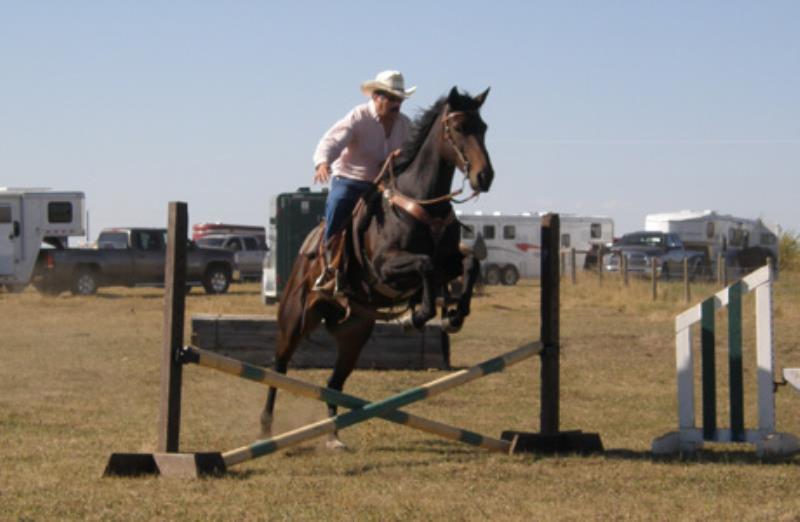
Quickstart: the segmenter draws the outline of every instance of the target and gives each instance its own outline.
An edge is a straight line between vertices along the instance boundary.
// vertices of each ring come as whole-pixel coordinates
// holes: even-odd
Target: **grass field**
[[[562,428],[601,432],[607,453],[591,457],[499,456],[374,419],[341,433],[350,450],[332,453],[313,443],[235,467],[227,477],[194,481],[100,478],[110,452],[155,449],[163,311],[163,292],[156,289],[105,289],[95,297],[44,297],[30,290],[20,294],[0,293],[0,520],[414,520],[689,519],[800,520],[800,457],[761,463],[747,446],[714,446],[687,460],[653,460],[649,452],[651,439],[677,427],[673,317],[685,308],[681,285],[662,287],[658,302],[651,302],[649,285],[635,280],[627,289],[610,277],[601,283],[586,274],[577,285],[562,284]],[[256,440],[265,388],[201,368],[185,368],[182,451],[228,450]],[[408,411],[496,436],[504,429],[538,430],[538,361],[532,360],[412,407]],[[474,301],[473,314],[463,331],[452,338],[452,361],[456,367],[468,366],[538,338],[538,285],[527,280],[515,287],[492,287]],[[778,366],[800,366],[800,276],[784,273],[775,288],[775,320]],[[355,371],[345,391],[375,400],[440,376],[443,372]],[[235,286],[229,295],[210,297],[195,292],[187,298],[187,318],[193,313],[275,313],[260,303],[257,284]],[[295,428],[325,415],[324,405],[284,394],[278,400],[278,428]],[[752,297],[745,299],[746,420],[755,424]],[[778,429],[800,435],[800,394],[783,387],[777,397]],[[328,371],[308,370],[289,373],[322,385]],[[727,425],[724,386],[719,392],[720,425]],[[711,285],[693,287],[697,300],[716,290]],[[721,360],[725,337],[718,333]],[[717,382],[726,383],[722,367]]]

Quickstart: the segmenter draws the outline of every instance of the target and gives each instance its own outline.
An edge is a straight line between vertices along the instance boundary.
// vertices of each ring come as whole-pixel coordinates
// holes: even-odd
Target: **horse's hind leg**
[[[353,317],[344,323],[329,328],[337,343],[337,357],[333,372],[327,384],[328,388],[338,391],[342,391],[345,382],[354,369],[362,349],[371,335],[374,325],[374,320]],[[338,433],[334,432],[330,436],[326,446],[331,449],[342,449],[346,446],[339,440]],[[337,415],[337,406],[333,404],[328,404],[328,411],[330,418]]]
[[[278,319],[278,325],[279,329],[275,352],[274,371],[283,374],[287,373],[288,363],[301,340],[320,324],[321,319],[319,315],[314,309],[308,310],[304,319],[302,310],[294,311],[293,307],[288,306],[280,311]],[[260,419],[262,436],[267,437],[271,436],[277,392],[276,388],[269,386],[266,403]]]

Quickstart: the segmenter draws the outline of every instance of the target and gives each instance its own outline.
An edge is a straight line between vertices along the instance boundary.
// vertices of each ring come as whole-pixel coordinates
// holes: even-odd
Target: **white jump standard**
[[[706,442],[739,442],[755,444],[758,456],[789,454],[799,449],[798,439],[791,434],[775,432],[775,360],[772,307],[772,267],[768,264],[699,304],[676,316],[676,352],[679,430],[654,439],[651,450],[657,455],[697,451]],[[756,294],[756,346],[758,409],[758,427],[753,429],[744,429],[744,395],[742,362],[741,297],[752,290]],[[730,428],[717,428],[714,328],[714,311],[727,306],[728,310]],[[695,422],[694,363],[692,351],[691,325],[701,322],[702,402],[703,426],[698,429]]]

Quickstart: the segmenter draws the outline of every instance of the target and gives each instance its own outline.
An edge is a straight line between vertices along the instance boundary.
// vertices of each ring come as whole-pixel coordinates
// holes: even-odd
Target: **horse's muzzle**
[[[473,188],[482,192],[488,192],[493,180],[494,174],[492,169],[484,169],[478,173],[476,177],[478,186]]]

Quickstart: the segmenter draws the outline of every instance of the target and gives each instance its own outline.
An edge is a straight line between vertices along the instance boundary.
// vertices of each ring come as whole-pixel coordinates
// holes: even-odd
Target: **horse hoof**
[[[460,320],[456,321],[448,317],[444,317],[441,322],[441,327],[444,332],[449,333],[456,333],[460,331],[464,322]]]
[[[326,441],[326,449],[333,451],[339,451],[346,450],[348,447],[337,438],[333,438]]]

